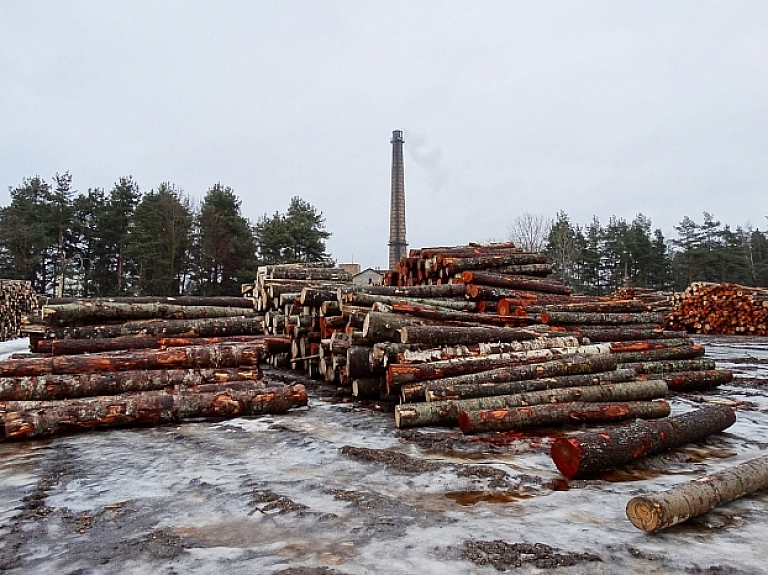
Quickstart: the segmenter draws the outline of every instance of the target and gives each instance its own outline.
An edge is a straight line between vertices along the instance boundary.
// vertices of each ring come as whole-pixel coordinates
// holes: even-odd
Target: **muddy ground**
[[[590,480],[565,481],[548,458],[552,434],[521,436],[502,434],[473,439],[445,428],[397,431],[389,405],[350,403],[327,387],[311,387],[310,408],[279,416],[98,432],[43,441],[0,445],[0,571],[29,574],[259,574],[306,575],[495,573],[610,574],[765,574],[768,551],[763,539],[768,527],[768,492],[757,493],[659,534],[649,535],[634,528],[623,513],[627,501],[634,495],[662,489],[761,454],[768,450],[768,339],[707,338],[701,340],[721,367],[735,368],[739,380],[717,392],[675,397],[674,412],[686,411],[707,400],[739,401],[738,421],[732,428],[699,444],[653,457]]]

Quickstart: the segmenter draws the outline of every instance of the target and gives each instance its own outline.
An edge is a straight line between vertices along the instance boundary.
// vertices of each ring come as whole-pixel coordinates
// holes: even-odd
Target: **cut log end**
[[[467,412],[461,411],[458,416],[458,424],[463,433],[467,434],[469,430],[471,425],[469,416]]]
[[[662,510],[654,501],[646,497],[639,496],[633,498],[627,503],[626,510],[627,516],[633,525],[639,529],[648,532],[653,532],[659,530],[662,526]]]
[[[570,479],[575,477],[579,473],[581,450],[580,445],[578,441],[572,438],[564,438],[555,441],[552,446],[551,452],[551,456],[558,470],[565,476]]]

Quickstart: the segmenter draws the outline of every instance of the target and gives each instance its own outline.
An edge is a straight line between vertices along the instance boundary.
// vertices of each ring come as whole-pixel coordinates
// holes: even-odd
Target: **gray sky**
[[[582,225],[596,216],[605,224],[612,214],[630,220],[640,211],[668,236],[685,215],[701,223],[703,210],[727,224],[766,228],[768,177],[768,1],[687,2],[339,1],[69,1],[0,0],[0,205],[9,203],[8,188],[37,173],[49,181],[56,172],[71,171],[76,189],[110,188],[119,177],[132,174],[144,192],[168,180],[199,200],[218,181],[235,189],[250,220],[287,209],[291,197],[297,194],[323,212],[332,235],[327,246],[336,260],[386,268],[392,129],[404,130],[407,230],[410,247],[506,239],[511,221],[524,212],[552,217],[561,209]]]

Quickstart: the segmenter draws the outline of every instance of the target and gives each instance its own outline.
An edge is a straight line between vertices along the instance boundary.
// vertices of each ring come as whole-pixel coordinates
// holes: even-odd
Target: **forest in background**
[[[72,188],[72,175],[55,174],[52,184],[37,176],[24,179],[21,185],[10,189],[11,204],[0,209],[0,277],[29,280],[39,294],[87,297],[104,297],[126,295],[240,295],[242,283],[253,282],[257,265],[300,261],[317,262],[330,260],[324,243],[329,236],[322,213],[299,197],[292,198],[286,212],[262,216],[254,225],[241,214],[241,202],[232,189],[217,183],[208,190],[199,205],[167,181],[143,194],[132,177],[121,178],[110,191],[97,187],[80,194]]]

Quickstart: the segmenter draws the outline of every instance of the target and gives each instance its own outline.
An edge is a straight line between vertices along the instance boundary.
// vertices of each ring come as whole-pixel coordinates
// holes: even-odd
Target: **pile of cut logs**
[[[672,310],[666,315],[665,324],[669,329],[684,330],[690,333],[733,335],[768,335],[768,290],[726,283],[718,284],[702,282],[697,282],[692,284],[681,293],[672,295]]]
[[[0,279],[0,341],[17,338],[20,336],[21,320],[27,314],[37,309],[38,305],[38,299],[29,281]]]
[[[23,354],[0,362],[0,436],[7,440],[44,436],[100,427],[159,424],[193,418],[222,418],[284,411],[307,404],[306,390],[300,385],[272,385],[265,381],[259,368],[261,358],[289,350],[290,339],[264,336],[262,318],[255,313],[252,301],[245,298],[178,298],[116,298],[108,300],[51,300],[36,314],[27,316],[22,331],[30,336],[31,354]]]

